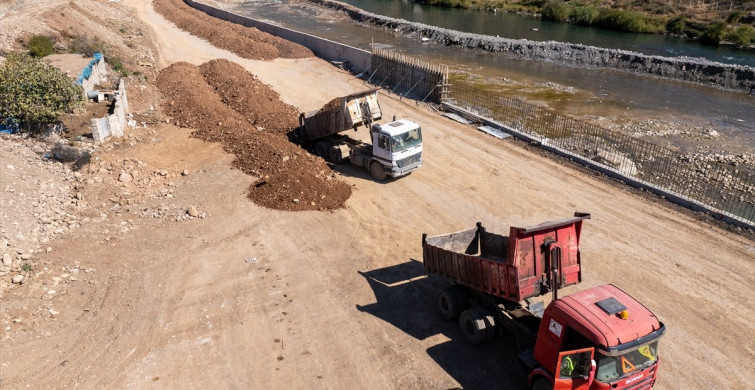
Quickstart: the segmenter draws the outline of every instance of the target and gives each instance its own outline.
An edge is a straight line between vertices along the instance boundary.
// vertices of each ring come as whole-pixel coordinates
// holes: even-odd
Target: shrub
[[[686,16],[680,15],[670,19],[666,24],[666,30],[672,34],[683,35],[686,33],[686,27],[687,25],[686,20]]]
[[[746,25],[742,25],[734,31],[727,36],[727,39],[734,43],[738,47],[746,47],[751,44],[755,43],[755,30],[752,26]]]
[[[96,51],[97,52],[103,53],[106,51],[106,47],[105,43],[96,37],[91,39],[86,36],[79,36],[74,39],[71,43],[69,48],[72,53],[76,53],[81,54],[88,57],[92,57]]]
[[[739,23],[739,21],[743,18],[744,14],[744,12],[740,10],[736,10],[729,14],[729,15],[726,20],[728,24],[734,24]]]
[[[45,36],[40,35],[36,35],[31,37],[28,44],[29,50],[29,54],[34,57],[44,57],[54,53],[53,42],[52,38]]]
[[[597,8],[590,6],[576,6],[570,11],[569,18],[572,23],[580,25],[592,25],[597,17],[599,12]]]
[[[712,45],[717,45],[724,38],[727,29],[727,25],[725,21],[718,21],[710,24],[706,30],[702,32],[701,38],[701,42]]]
[[[59,115],[72,111],[84,102],[82,86],[77,85],[65,74],[42,60],[25,54],[14,53],[9,55],[4,63],[0,68],[0,118],[14,118],[20,123],[22,131],[41,132],[54,123]]]
[[[638,12],[601,8],[594,23],[597,26],[608,29],[640,33],[651,32],[657,32],[661,29],[656,23]]]
[[[543,6],[541,14],[541,18],[547,20],[552,20],[559,21],[563,22],[568,20],[570,13],[570,6],[563,2],[559,1],[547,1]]]

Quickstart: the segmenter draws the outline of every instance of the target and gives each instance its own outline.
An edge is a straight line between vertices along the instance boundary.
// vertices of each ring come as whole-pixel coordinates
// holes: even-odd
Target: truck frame
[[[420,126],[412,121],[403,119],[384,124],[373,123],[383,116],[378,100],[378,87],[334,99],[319,110],[303,113],[299,116],[300,126],[296,135],[303,144],[313,146],[316,154],[335,164],[340,164],[346,160],[355,165],[366,168],[375,179],[384,180],[387,176],[398,177],[406,175],[422,166],[422,136]],[[360,125],[364,125],[369,129],[370,139],[369,144],[341,133],[347,130],[357,130]]]
[[[657,379],[658,357],[658,340],[667,329],[645,306],[614,285],[596,286],[559,299],[557,289],[581,283],[581,259],[579,248],[582,221],[590,218],[590,214],[576,213],[573,218],[549,222],[526,228],[511,227],[509,237],[487,232],[480,222],[474,229],[432,237],[423,234],[423,263],[428,274],[441,276],[453,284],[436,293],[436,308],[442,317],[448,320],[458,318],[461,334],[470,344],[478,344],[492,339],[499,334],[512,335],[522,349],[518,359],[527,372],[527,385],[534,390],[559,389],[582,390],[613,389],[651,389]],[[549,293],[554,294],[547,308],[540,297]]]

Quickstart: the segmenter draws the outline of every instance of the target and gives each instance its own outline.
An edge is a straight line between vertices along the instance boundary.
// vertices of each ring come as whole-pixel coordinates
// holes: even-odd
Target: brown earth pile
[[[153,5],[155,10],[174,23],[180,28],[208,41],[215,46],[232,52],[244,58],[259,60],[269,60],[277,58],[301,58],[310,57],[314,55],[310,50],[300,45],[260,31],[255,28],[242,26],[214,18],[200,11],[193,9],[180,0],[154,0]]]
[[[238,65],[226,60],[213,60],[199,67],[183,62],[174,64],[162,70],[155,81],[162,94],[162,107],[166,115],[171,116],[178,126],[197,129],[193,135],[208,142],[220,142],[226,151],[236,156],[233,166],[259,179],[249,189],[249,197],[256,203],[269,208],[284,210],[323,210],[341,208],[352,192],[350,186],[344,182],[340,181],[324,161],[288,141],[284,133],[292,128],[285,127],[287,123],[295,123],[295,112],[291,112],[291,107],[278,100],[278,94],[260,82]],[[228,90],[216,89],[213,85],[230,85],[232,82],[238,90],[256,91],[232,106],[224,103],[224,96],[230,96]],[[255,127],[246,117],[253,118],[255,122],[270,124],[269,128]],[[243,107],[244,114],[237,111],[233,107]],[[294,119],[280,119],[287,113]]]
[[[298,109],[280,101],[279,94],[266,85],[258,81],[255,76],[246,71],[237,64],[229,61],[211,61],[203,64],[200,68],[205,81],[215,88],[215,92],[221,97],[222,102],[237,112],[251,124],[257,127],[262,127],[264,131],[285,134],[299,125],[297,119],[299,114]]]

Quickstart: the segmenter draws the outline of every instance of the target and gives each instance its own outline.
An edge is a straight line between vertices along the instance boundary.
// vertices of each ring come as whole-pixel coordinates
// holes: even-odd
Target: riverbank
[[[426,40],[447,46],[456,46],[461,48],[507,55],[514,58],[522,58],[581,68],[607,68],[689,82],[729,90],[747,93],[755,86],[755,68],[748,66],[729,65],[697,58],[651,56],[629,51],[558,42],[543,42],[520,39],[512,39],[462,32],[375,14],[341,2],[329,0],[308,0],[316,4],[343,12],[356,22],[371,25],[378,28],[406,35],[419,36]]]

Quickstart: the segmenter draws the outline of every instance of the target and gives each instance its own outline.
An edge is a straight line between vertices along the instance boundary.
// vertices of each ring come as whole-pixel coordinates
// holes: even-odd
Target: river
[[[755,151],[755,98],[744,94],[724,91],[708,87],[604,69],[590,70],[560,66],[549,63],[510,58],[504,55],[465,50],[422,41],[416,37],[405,37],[394,33],[356,24],[334,12],[305,3],[265,0],[244,3],[235,8],[234,12],[367,50],[373,45],[446,65],[453,71],[462,71],[481,76],[498,83],[511,94],[529,100],[542,101],[546,95],[545,104],[558,111],[585,116],[607,116],[621,119],[626,117],[666,120],[698,126],[708,126],[725,135],[726,140],[715,148],[736,151]],[[415,4],[403,1],[386,0],[365,2],[379,4]],[[467,10],[441,8],[442,12],[459,11],[461,16],[473,11]],[[421,7],[419,13],[427,17],[434,7]],[[558,85],[555,93],[547,90],[554,82]],[[447,15],[444,19],[462,19],[466,18]],[[353,2],[366,0],[348,0]]]
[[[532,16],[490,11],[430,6],[405,0],[340,0],[372,13],[465,32],[516,39],[526,39],[536,41],[554,41],[581,44],[598,47],[627,50],[642,53],[646,55],[700,57],[719,62],[738,65],[755,66],[755,51],[738,49],[730,46],[706,46],[693,41],[657,34],[627,33],[543,20]]]

